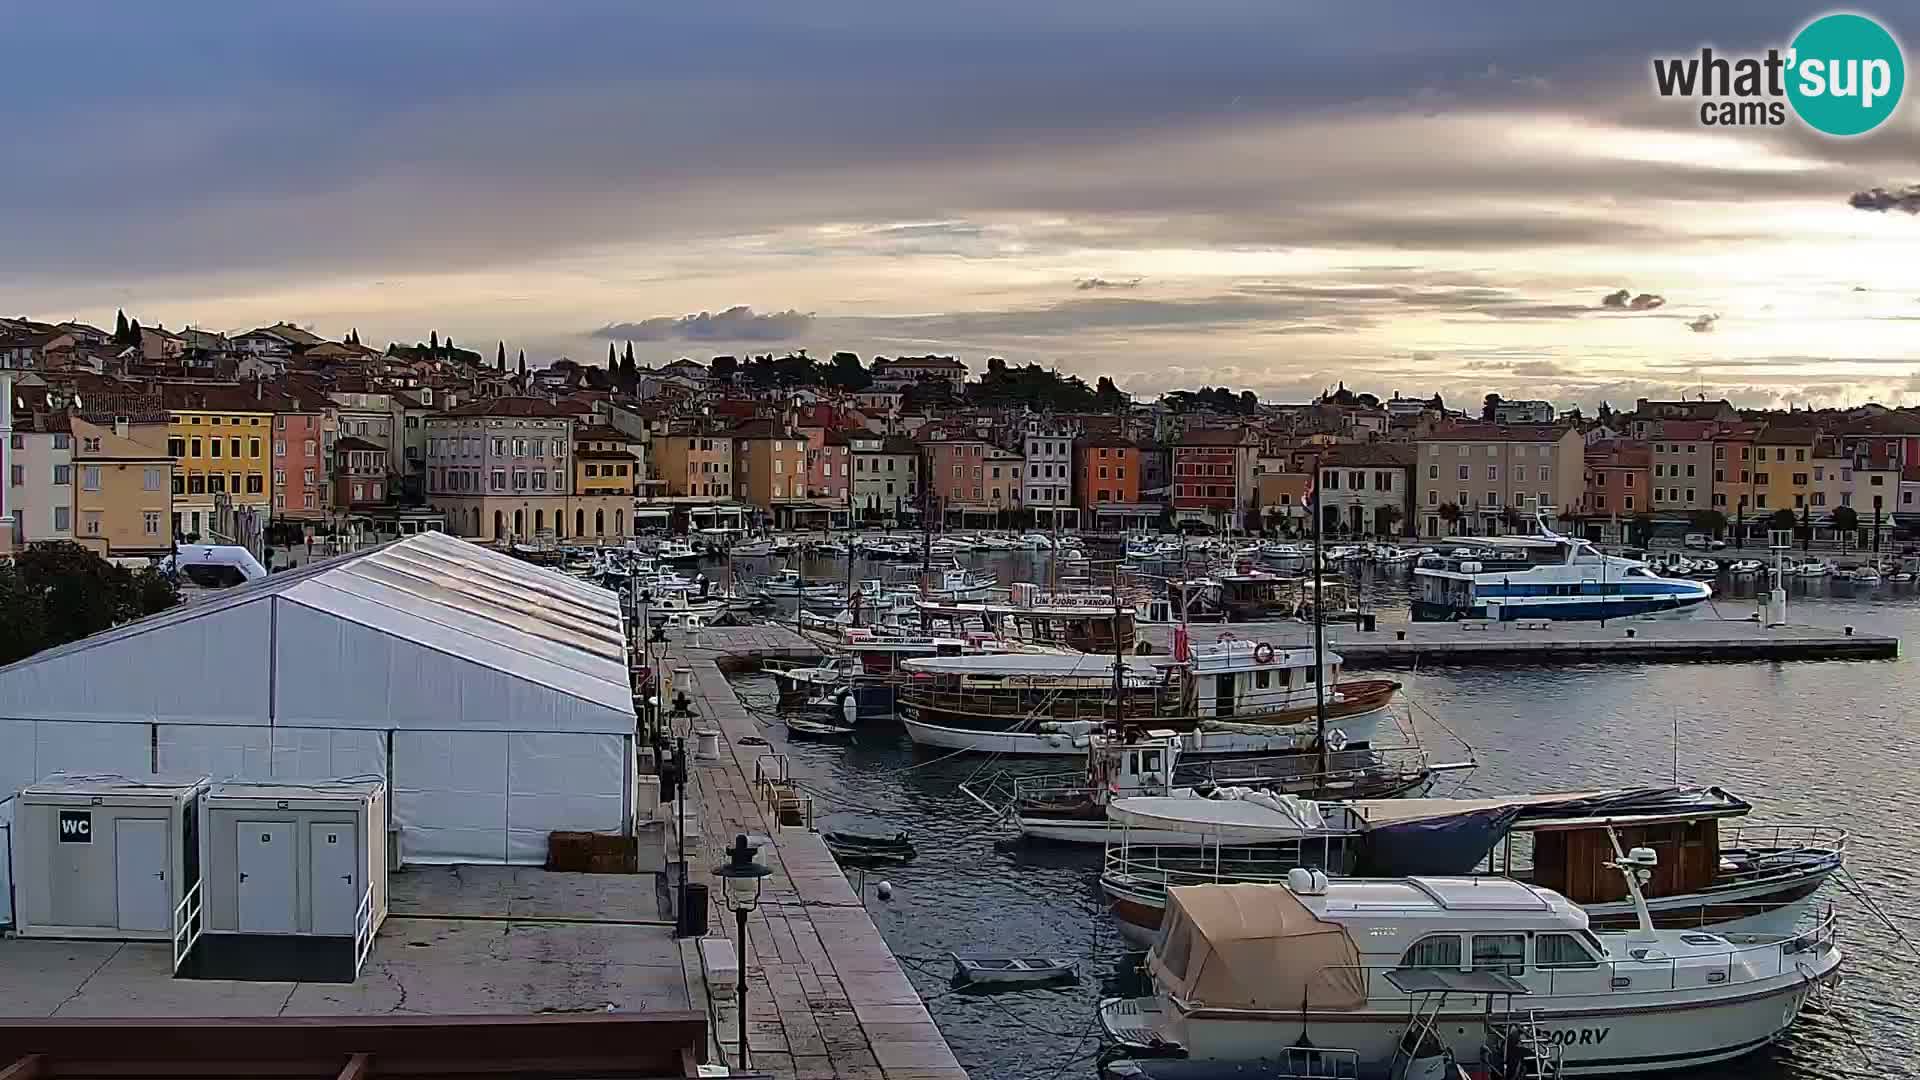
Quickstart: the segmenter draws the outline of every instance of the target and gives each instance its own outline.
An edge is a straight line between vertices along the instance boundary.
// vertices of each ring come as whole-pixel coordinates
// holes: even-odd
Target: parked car
[[[1702,533],[1687,534],[1683,542],[1685,547],[1693,550],[1714,551],[1724,549],[1727,545],[1725,541]]]

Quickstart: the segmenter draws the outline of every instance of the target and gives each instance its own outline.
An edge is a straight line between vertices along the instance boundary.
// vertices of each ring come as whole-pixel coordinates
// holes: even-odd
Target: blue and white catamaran
[[[1518,619],[1596,620],[1681,610],[1710,599],[1713,589],[1703,582],[1659,576],[1642,561],[1602,553],[1589,541],[1561,535],[1548,528],[1544,511],[1536,511],[1538,535],[1473,538],[1451,552],[1423,557],[1413,571],[1412,614],[1419,621],[1483,618],[1507,621]]]

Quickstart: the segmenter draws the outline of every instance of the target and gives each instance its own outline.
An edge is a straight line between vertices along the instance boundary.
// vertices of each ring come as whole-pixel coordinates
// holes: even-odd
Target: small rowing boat
[[[870,863],[895,862],[902,863],[912,861],[918,854],[904,831],[889,837],[881,837],[849,832],[827,832],[820,835],[830,852],[840,861]]]
[[[1076,978],[1074,961],[1049,958],[969,958],[949,953],[955,965],[955,980],[973,985],[1037,985]]]

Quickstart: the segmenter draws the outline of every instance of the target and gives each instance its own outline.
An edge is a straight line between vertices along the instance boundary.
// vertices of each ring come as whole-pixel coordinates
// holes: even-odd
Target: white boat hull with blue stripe
[[[1509,621],[1517,619],[1592,620],[1682,611],[1712,598],[1712,587],[1700,581],[1659,576],[1642,561],[1602,553],[1590,542],[1553,533],[1541,519],[1537,536],[1473,538],[1470,551],[1424,557],[1415,568],[1411,611],[1415,620],[1490,619]]]

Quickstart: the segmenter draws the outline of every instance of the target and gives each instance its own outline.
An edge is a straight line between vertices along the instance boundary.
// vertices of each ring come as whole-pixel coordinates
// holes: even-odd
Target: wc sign
[[[91,810],[60,810],[58,818],[59,842],[90,844],[92,839],[92,823]]]

